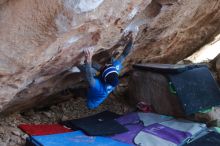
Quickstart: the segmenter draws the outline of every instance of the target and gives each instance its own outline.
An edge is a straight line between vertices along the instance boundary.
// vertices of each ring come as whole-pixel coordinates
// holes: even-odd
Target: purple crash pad
[[[138,113],[132,113],[125,115],[115,120],[118,122],[122,125],[126,127],[128,130],[128,132],[120,133],[122,134],[117,134],[113,136],[110,137],[116,140],[119,141],[133,145],[135,145],[133,141],[133,140],[135,137],[144,127],[142,123],[139,119]]]

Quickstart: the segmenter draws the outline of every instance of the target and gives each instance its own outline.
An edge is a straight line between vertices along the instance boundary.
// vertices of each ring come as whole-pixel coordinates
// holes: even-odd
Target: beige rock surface
[[[32,107],[39,105],[48,104],[51,95],[60,91],[71,85],[78,87],[83,79],[80,74],[69,74],[68,70],[73,66],[77,65],[83,60],[82,53],[83,48],[87,47],[94,46],[97,54],[103,50],[113,51],[116,44],[123,34],[128,31],[133,31],[135,39],[135,50],[127,60],[126,66],[136,62],[153,62],[174,63],[187,57],[206,43],[218,31],[220,24],[220,0],[120,0],[116,1],[110,0],[56,0],[58,1],[50,0],[1,0],[0,3],[0,108],[1,113],[17,111]],[[95,57],[97,61],[104,62],[106,57],[105,53],[99,57]]]

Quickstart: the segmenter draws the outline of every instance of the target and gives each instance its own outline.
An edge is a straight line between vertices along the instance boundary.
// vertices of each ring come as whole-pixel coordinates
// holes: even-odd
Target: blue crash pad
[[[92,146],[129,146],[131,145],[120,142],[114,140],[110,138],[98,136],[89,136],[85,135],[82,131],[74,131],[76,132],[71,132],[60,134],[56,134],[41,136],[34,136],[30,137],[30,141],[36,145],[37,146],[89,146],[87,145]]]

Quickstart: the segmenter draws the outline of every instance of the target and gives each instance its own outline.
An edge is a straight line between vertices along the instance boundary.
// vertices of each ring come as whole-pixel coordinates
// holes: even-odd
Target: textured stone
[[[152,107],[154,111],[160,114],[176,116],[177,117],[183,117],[184,113],[182,109],[180,104],[179,99],[176,95],[171,93],[169,87],[168,81],[166,77],[162,74],[156,73],[157,72],[143,71],[137,69],[133,71],[129,84],[130,85],[128,89],[129,95],[129,101],[132,105],[136,107],[136,106],[139,102],[143,102]]]
[[[0,142],[0,145],[3,146],[7,146],[7,144],[3,142]]]
[[[182,1],[178,0],[120,0],[116,1],[110,0],[56,0],[58,1],[50,0],[43,1],[31,0],[1,0],[0,4],[0,109],[1,113],[5,113],[17,111],[38,106],[43,106],[59,102],[68,99],[73,96],[67,96],[63,99],[60,99],[59,93],[65,89],[70,87],[77,88],[81,87],[83,78],[79,73],[73,73],[67,72],[70,68],[79,64],[83,60],[82,53],[83,48],[94,46],[96,54],[93,59],[104,64],[112,52],[116,50],[117,44],[123,34],[132,30],[135,40],[135,50],[125,63],[127,66],[124,71],[129,69],[131,63],[142,62],[153,62],[174,63],[187,57],[205,44],[207,40],[216,35],[220,22],[219,18],[220,14],[220,1],[216,0],[209,1],[205,0]],[[120,47],[117,51],[122,51]]]
[[[12,131],[12,134],[16,136],[20,136],[20,132],[18,131]]]

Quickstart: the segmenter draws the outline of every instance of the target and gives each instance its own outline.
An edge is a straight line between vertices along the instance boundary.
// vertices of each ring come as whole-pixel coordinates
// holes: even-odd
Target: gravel
[[[107,110],[120,114],[124,114],[124,113],[132,111],[133,109],[115,99],[114,97],[110,97],[101,105],[96,109],[94,110],[88,110],[85,105],[85,99],[83,98],[77,97],[79,98],[72,98],[71,100],[40,110],[33,109],[22,113],[16,113],[14,114],[0,119],[0,146],[24,146],[26,137],[28,137],[28,135],[23,132],[19,129],[16,127],[20,124],[28,123],[29,124],[56,123],[59,121],[64,120],[75,119],[88,116],[91,115]]]

